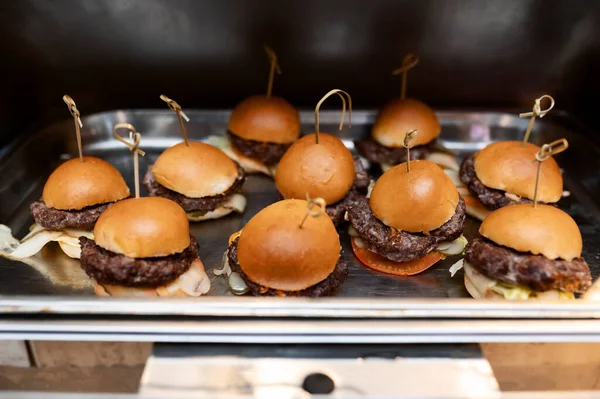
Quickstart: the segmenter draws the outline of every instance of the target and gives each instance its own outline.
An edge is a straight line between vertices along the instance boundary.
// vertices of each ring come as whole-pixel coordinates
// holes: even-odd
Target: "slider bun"
[[[482,223],[479,230],[481,235],[499,245],[505,246],[521,252],[531,253],[535,255],[541,254],[550,259],[562,259],[570,261],[581,256],[582,248],[582,238],[578,226],[568,214],[553,206],[538,204],[535,209],[531,204],[517,204],[503,207],[489,214]]]
[[[280,201],[265,208],[250,220],[242,230],[238,243],[238,260],[241,268],[251,281],[262,286],[278,290],[291,291],[303,290],[324,280],[333,272],[340,255],[341,246],[338,234],[331,220],[325,212],[316,217],[309,216],[301,229],[299,226],[307,211],[307,200],[290,199]]]
[[[230,116],[228,127],[229,131],[242,138],[248,140],[253,140],[261,142],[284,143],[288,143],[297,139],[300,134],[301,125],[298,111],[289,103],[282,98],[274,97],[268,97],[259,95],[246,98],[234,108]]]
[[[455,213],[459,200],[459,194],[452,180],[440,167],[433,163],[425,160],[410,161],[411,172],[407,172],[406,162],[398,165],[386,172],[378,179],[373,188],[370,199],[370,206],[375,216],[385,224],[399,230],[415,233],[426,233],[438,228],[449,220]]]
[[[78,158],[72,159],[60,165],[50,176],[46,182],[43,190],[42,199],[46,206],[57,209],[66,210],[80,210],[86,207],[117,201],[130,196],[130,191],[119,171],[106,161],[95,157],[83,157],[83,162]]]
[[[534,162],[536,154],[541,148],[528,142],[524,148],[520,141],[504,141],[491,144],[475,154],[474,161],[475,172],[480,181],[487,187],[503,191],[533,200],[538,162]],[[548,203],[554,203],[560,200],[563,190],[563,181],[560,169],[554,158],[551,157],[542,163],[538,194],[538,201]]]
[[[355,172],[353,156],[340,139],[325,133],[319,133],[319,145],[315,141],[314,133],[298,139],[284,154],[276,170],[275,181],[277,187],[284,198],[305,199],[307,194],[312,198],[319,197],[323,198],[327,204],[334,204],[346,196],[353,184],[355,177]]]
[[[160,197],[144,197],[123,200],[109,207],[99,218],[94,229],[94,233],[96,244],[107,250],[134,258],[162,257],[180,253],[190,245],[189,223],[185,211],[173,201]]]
[[[407,132],[413,129],[417,129],[418,133],[413,145],[424,145],[429,143],[441,134],[441,127],[436,115],[432,109],[424,103],[414,99],[395,99],[388,103],[379,113],[372,129],[372,137],[381,144],[388,147],[403,147],[403,142]]]
[[[221,150],[209,144],[189,141],[189,147],[183,142],[165,150],[158,158],[152,169],[152,173],[157,182],[169,189],[191,198],[199,198],[221,194],[232,186],[238,176],[238,169],[234,162]]]

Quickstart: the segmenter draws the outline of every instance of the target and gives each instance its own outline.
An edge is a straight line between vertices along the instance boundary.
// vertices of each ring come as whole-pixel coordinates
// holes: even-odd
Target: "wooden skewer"
[[[542,162],[543,162],[552,156],[564,151],[568,148],[568,141],[564,138],[555,141],[551,143],[543,145],[540,150],[535,156],[534,162],[537,161],[538,165],[535,184],[534,191],[533,207],[536,208],[537,206],[537,201],[538,193]]]
[[[270,68],[268,84],[266,96],[271,97],[274,79],[275,71],[277,74],[281,74],[282,72],[278,64],[277,54],[267,45],[263,45],[268,58],[270,62]]]
[[[343,125],[345,116],[346,106],[346,100],[342,94],[345,94],[347,97],[349,108],[348,128],[352,127],[351,126],[352,108],[352,100],[350,94],[340,89],[334,89],[325,94],[317,104],[315,108],[315,133],[316,143],[319,144],[319,135],[320,131],[319,120],[319,115],[320,107],[325,100],[333,94],[337,94],[342,100],[342,116],[340,122],[339,130],[342,130]]]
[[[134,172],[135,198],[140,198],[139,175],[139,163],[138,154],[144,156],[145,152],[139,149],[141,138],[141,134],[137,132],[134,126],[128,123],[119,123],[114,126],[113,130],[113,134],[116,139],[122,143],[126,145],[133,154]],[[118,134],[118,130],[126,128],[129,132],[129,141],[125,140],[123,137]]]
[[[525,147],[526,143],[527,143],[535,121],[535,118],[538,117],[542,118],[554,107],[555,103],[554,99],[549,95],[544,95],[536,99],[535,99],[533,107],[532,112],[523,113],[519,114],[520,119],[530,117],[529,123],[524,136],[522,143],[522,147]],[[550,103],[546,109],[541,110],[541,101],[544,99],[548,99]]]
[[[403,146],[406,148],[407,152],[407,172],[410,172],[410,148],[412,148],[414,144],[413,144],[415,140],[418,133],[418,129],[413,129],[407,132],[403,142]]]
[[[176,102],[165,95],[161,93],[160,99],[167,103],[167,104],[172,111],[176,112],[184,140],[186,146],[190,146],[189,145],[187,134],[183,121],[184,118],[186,122],[189,122],[189,118],[187,116],[183,111],[180,105]]]
[[[302,228],[305,222],[309,216],[316,217],[320,216],[324,212],[326,207],[326,201],[322,198],[317,198],[311,199],[307,193],[307,211],[298,228]],[[314,205],[318,205],[319,209],[315,211],[311,210]]]
[[[83,126],[80,116],[80,112],[78,110],[74,101],[70,96],[65,94],[63,97],[63,101],[67,104],[68,108],[74,119],[75,128],[78,148],[80,162],[83,162],[82,144],[80,128],[84,127]]]
[[[409,53],[404,56],[401,67],[397,68],[391,73],[394,75],[402,74],[401,99],[404,100],[406,96],[407,80],[407,75],[408,71],[416,66],[419,62],[419,57],[413,53]]]

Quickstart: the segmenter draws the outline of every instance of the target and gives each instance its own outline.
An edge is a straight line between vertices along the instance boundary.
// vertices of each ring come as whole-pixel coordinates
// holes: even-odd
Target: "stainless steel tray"
[[[213,275],[212,269],[219,266],[229,235],[238,230],[259,210],[277,199],[276,189],[272,180],[263,176],[251,176],[244,187],[249,203],[246,213],[215,221],[193,224],[191,230],[200,243],[200,255],[212,280],[210,295],[195,299],[163,299],[99,298],[94,296],[88,279],[75,260],[69,259],[53,245],[46,246],[36,267],[0,258],[0,312],[32,314],[36,313],[105,315],[110,314],[194,316],[361,317],[388,318],[422,317],[467,318],[501,317],[520,318],[600,318],[600,303],[585,301],[562,303],[518,303],[479,301],[468,299],[461,274],[451,278],[447,268],[459,258],[451,257],[419,275],[406,278],[385,275],[365,268],[353,257],[345,226],[340,228],[344,256],[350,266],[350,276],[335,298],[320,299],[231,297],[222,278]],[[8,224],[17,238],[25,235],[32,221],[27,205],[39,197],[47,176],[60,162],[77,154],[72,121],[66,120],[21,140],[0,152],[0,223]],[[582,134],[546,120],[536,122],[531,141],[539,144],[565,136],[572,146],[557,158],[565,172],[565,187],[573,194],[561,202],[561,207],[573,216],[580,226],[584,240],[584,253],[595,280],[600,274],[600,208],[597,195],[600,190],[600,148]],[[181,141],[179,126],[173,113],[168,111],[134,110],[103,113],[84,118],[83,140],[85,154],[102,157],[117,167],[132,186],[133,173],[130,153],[112,138],[112,126],[119,122],[131,122],[142,134],[142,147],[147,153],[139,165],[142,173],[165,148]],[[513,115],[496,113],[439,112],[443,129],[441,144],[463,156],[483,147],[492,140],[519,139],[528,122]],[[186,111],[191,120],[186,126],[191,139],[202,140],[211,135],[224,135],[229,111]],[[337,133],[338,112],[321,112],[322,130],[337,134],[352,148],[352,139],[368,134],[376,113],[372,111],[353,112],[353,126]],[[303,132],[313,132],[313,113],[302,112]],[[469,218],[464,233],[471,238],[479,224]]]

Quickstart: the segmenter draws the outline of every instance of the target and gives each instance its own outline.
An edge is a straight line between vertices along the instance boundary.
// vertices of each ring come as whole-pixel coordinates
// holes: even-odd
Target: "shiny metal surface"
[[[327,397],[340,398],[373,398],[382,397],[413,398],[433,398],[438,397],[495,399],[500,398],[499,388],[490,365],[477,345],[301,345],[169,345],[159,344],[154,346],[153,351],[146,364],[140,386],[140,395],[161,398],[183,395],[196,398],[216,398],[253,396],[257,398],[309,398],[311,393],[329,393]],[[307,379],[316,373],[320,374],[318,381]],[[435,375],[435,384],[426,383]]]
[[[265,177],[251,176],[244,188],[249,198],[248,208],[244,215],[193,225],[191,230],[200,243],[200,255],[212,280],[211,295],[195,299],[170,299],[162,300],[118,298],[102,299],[94,297],[87,278],[76,261],[68,258],[53,246],[46,247],[36,267],[0,259],[0,309],[4,313],[115,314],[159,315],[353,317],[398,318],[429,317],[473,318],[490,317],[529,318],[600,318],[600,302],[584,301],[572,303],[520,303],[482,302],[468,299],[460,274],[451,279],[447,269],[458,257],[449,258],[416,277],[401,278],[374,272],[360,265],[353,257],[345,227],[340,229],[345,258],[350,264],[350,276],[336,298],[314,300],[287,298],[230,297],[223,279],[212,275],[211,270],[219,266],[229,235],[242,227],[244,223],[263,207],[277,199],[273,181]],[[10,225],[16,236],[22,237],[32,221],[27,204],[39,197],[46,177],[61,161],[77,153],[70,120],[40,131],[16,145],[0,159],[0,222]],[[561,202],[561,207],[573,216],[580,226],[584,239],[584,253],[595,279],[600,273],[600,207],[595,193],[600,192],[600,148],[581,135],[545,118],[535,125],[531,140],[539,144],[565,136],[571,144],[569,151],[559,155],[558,160],[565,170],[566,189],[573,194]],[[118,122],[131,122],[142,134],[142,147],[148,155],[140,160],[142,171],[167,147],[181,140],[178,124],[171,111],[141,111],[106,112],[84,118],[83,140],[85,153],[105,158],[123,172],[130,186],[132,182],[131,155],[110,137],[112,126]],[[462,155],[472,152],[494,139],[519,139],[528,122],[509,114],[441,112],[439,116],[443,125],[442,144]],[[200,140],[210,135],[222,135],[226,128],[228,111],[186,111],[192,121],[187,126],[189,137]],[[351,148],[351,139],[367,134],[375,115],[373,111],[358,111],[353,114],[353,127],[338,133]],[[339,112],[324,112],[321,116],[323,131],[335,132]],[[302,112],[303,132],[312,131],[313,113]],[[467,236],[473,235],[478,225],[470,219],[466,227]]]

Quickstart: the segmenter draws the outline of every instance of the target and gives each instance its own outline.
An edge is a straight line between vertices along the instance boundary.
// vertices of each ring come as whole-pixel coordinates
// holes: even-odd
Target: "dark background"
[[[390,75],[407,51],[418,52],[422,62],[409,75],[408,94],[439,108],[530,110],[534,97],[550,92],[557,99],[557,108],[571,112],[593,128],[600,128],[596,115],[600,102],[600,86],[597,71],[600,66],[600,1],[549,0],[347,0],[343,1],[309,0],[5,0],[0,3],[0,37],[2,92],[0,100],[0,144],[19,134],[69,115],[60,97],[69,92],[84,114],[121,108],[164,108],[157,95],[165,93],[187,108],[231,108],[246,95],[264,92],[269,66],[261,45],[267,42],[278,53],[283,74],[276,79],[274,93],[301,107],[312,107],[329,88],[344,88],[352,94],[356,108],[378,107],[400,92],[400,79]]]

